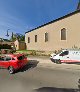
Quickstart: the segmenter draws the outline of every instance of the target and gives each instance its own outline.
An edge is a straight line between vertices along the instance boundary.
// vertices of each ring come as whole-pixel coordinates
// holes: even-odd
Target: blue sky
[[[0,0],[0,39],[1,37],[4,38],[9,38],[7,39],[11,38],[9,37],[4,36],[6,35],[7,29],[11,29],[9,30],[9,34],[10,36],[12,32],[17,33],[25,34],[26,31],[30,31],[29,30],[39,26],[43,24],[56,19],[67,14],[72,12],[76,10],[77,4],[79,0]]]

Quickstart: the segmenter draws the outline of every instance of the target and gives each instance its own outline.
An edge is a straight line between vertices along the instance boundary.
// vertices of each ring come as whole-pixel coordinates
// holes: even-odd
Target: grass
[[[36,56],[34,55],[39,56],[49,56],[51,54],[48,54],[44,51],[32,50],[18,50],[15,52],[20,53],[25,53],[27,55],[31,55]]]
[[[20,53],[24,53],[28,55],[36,55],[36,51],[34,50],[18,50],[15,52]]]

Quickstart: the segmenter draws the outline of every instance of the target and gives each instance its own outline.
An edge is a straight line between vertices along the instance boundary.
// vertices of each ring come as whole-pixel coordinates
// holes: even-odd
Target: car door
[[[6,56],[5,58],[4,56],[4,61],[2,61],[2,65],[4,68],[8,68],[9,67],[9,63],[11,59],[11,57],[10,56]]]

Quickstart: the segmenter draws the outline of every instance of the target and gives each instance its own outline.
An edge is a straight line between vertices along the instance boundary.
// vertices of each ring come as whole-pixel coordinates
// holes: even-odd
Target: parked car
[[[79,63],[80,61],[80,50],[63,50],[59,53],[54,55],[55,54],[51,54],[50,58],[52,62],[59,64],[64,63]]]
[[[6,55],[0,56],[0,67],[7,68],[8,69],[10,74],[12,74],[17,70],[23,67],[24,66],[28,63],[28,61],[24,54],[8,54]]]

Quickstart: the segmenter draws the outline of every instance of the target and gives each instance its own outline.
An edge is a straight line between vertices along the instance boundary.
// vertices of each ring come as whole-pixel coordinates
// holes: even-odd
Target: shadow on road
[[[80,90],[76,89],[72,89],[62,88],[48,87],[41,87],[43,88],[36,89],[32,92],[80,92]]]
[[[26,65],[21,69],[16,72],[16,73],[19,72],[23,72],[30,69],[35,68],[39,62],[40,61],[34,60],[29,60],[28,64]]]

